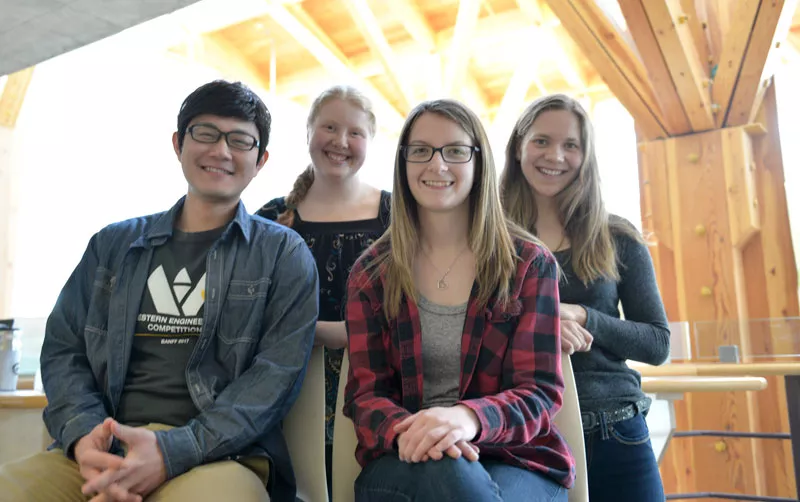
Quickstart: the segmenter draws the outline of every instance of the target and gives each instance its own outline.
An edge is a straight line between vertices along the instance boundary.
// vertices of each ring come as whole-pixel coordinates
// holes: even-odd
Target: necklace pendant
[[[437,283],[437,287],[440,291],[441,290],[447,289],[448,286],[444,279],[440,279]]]

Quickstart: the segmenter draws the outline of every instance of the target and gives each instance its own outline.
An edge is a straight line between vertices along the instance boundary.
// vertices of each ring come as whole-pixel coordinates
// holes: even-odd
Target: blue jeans
[[[454,460],[448,456],[440,460],[413,464],[401,462],[396,454],[384,456],[369,463],[356,480],[355,487],[355,502],[517,502],[567,502],[567,490],[558,483],[544,475],[492,460],[473,462],[461,458]]]
[[[585,435],[590,497],[591,502],[665,502],[665,496],[657,462],[650,441],[648,428],[643,415],[639,414],[630,419],[609,425],[601,425],[599,430],[589,431]]]

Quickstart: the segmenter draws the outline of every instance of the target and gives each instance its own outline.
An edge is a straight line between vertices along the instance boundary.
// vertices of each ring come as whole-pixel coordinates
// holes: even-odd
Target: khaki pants
[[[221,461],[199,466],[167,482],[145,499],[149,502],[217,501],[234,500],[238,502],[269,502],[266,487],[269,472],[269,462],[263,458],[248,458],[241,461]],[[83,502],[90,499],[81,493],[81,488],[85,481],[79,471],[77,463],[66,458],[62,450],[52,450],[0,466],[0,502]],[[168,428],[154,424],[146,427],[152,430]]]

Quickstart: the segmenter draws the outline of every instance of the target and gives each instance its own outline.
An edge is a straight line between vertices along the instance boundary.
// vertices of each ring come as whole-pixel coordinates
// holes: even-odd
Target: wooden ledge
[[[705,377],[744,376],[800,375],[800,362],[764,362],[760,363],[691,363],[667,364],[660,366],[653,366],[642,364],[629,364],[630,368],[639,372],[644,377],[681,376],[701,376]]]
[[[767,385],[766,379],[762,377],[707,377],[674,376],[670,377],[642,377],[642,391],[649,393],[673,393],[696,392],[718,392],[741,391],[757,391],[765,389]]]
[[[47,401],[46,397],[43,393],[31,390],[19,390],[17,391],[0,391],[0,409],[42,409],[47,405]]]
[[[29,376],[25,377],[18,377],[17,390],[32,390],[34,387],[34,377]]]

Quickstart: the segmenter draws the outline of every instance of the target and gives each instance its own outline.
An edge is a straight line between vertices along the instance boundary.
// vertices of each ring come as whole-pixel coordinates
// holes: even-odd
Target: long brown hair
[[[506,303],[511,283],[516,273],[517,258],[513,237],[539,243],[533,236],[508,220],[503,214],[497,187],[497,176],[489,141],[478,117],[462,103],[447,98],[420,103],[410,113],[401,131],[395,163],[391,209],[391,223],[389,229],[374,245],[379,254],[368,266],[373,269],[373,278],[385,272],[384,311],[387,318],[395,318],[400,312],[403,295],[416,301],[417,295],[413,280],[413,263],[419,247],[419,224],[418,205],[411,192],[406,172],[407,164],[399,149],[407,143],[411,130],[419,117],[427,113],[436,114],[454,122],[468,134],[474,145],[480,148],[474,159],[474,183],[469,195],[470,222],[468,244],[476,259],[477,266],[476,277],[479,304],[486,305],[495,294],[499,304]]]
[[[537,233],[536,224],[538,213],[535,201],[535,196],[523,174],[519,158],[523,141],[538,117],[545,111],[562,110],[573,112],[580,125],[583,160],[576,178],[557,195],[559,215],[565,233],[571,244],[571,264],[578,278],[586,284],[601,278],[620,280],[614,234],[623,234],[639,241],[643,240],[636,229],[620,218],[610,217],[605,208],[602,198],[598,165],[595,152],[594,134],[591,122],[586,112],[577,100],[562,94],[555,94],[540,98],[530,104],[518,119],[507,143],[505,165],[500,181],[500,190],[504,208],[508,217],[529,231]]]
[[[338,85],[329,88],[322,92],[312,103],[307,121],[307,135],[310,140],[314,124],[323,106],[334,99],[345,101],[359,108],[367,115],[369,126],[369,131],[370,138],[374,137],[376,130],[376,121],[371,102],[368,97],[356,88],[345,85]],[[314,167],[311,163],[296,179],[292,189],[285,199],[286,210],[278,215],[277,222],[289,227],[293,226],[296,207],[303,201],[314,181]]]

